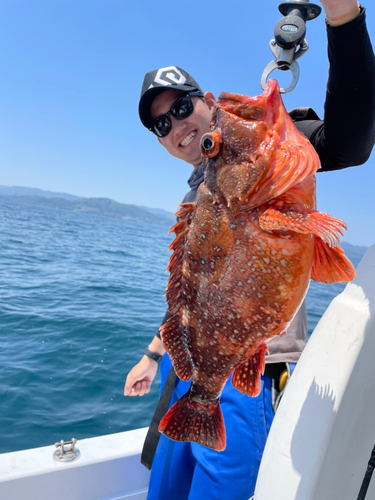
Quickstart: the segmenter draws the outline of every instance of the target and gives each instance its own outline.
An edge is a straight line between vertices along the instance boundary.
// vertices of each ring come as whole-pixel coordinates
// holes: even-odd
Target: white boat
[[[140,462],[141,449],[147,432],[147,428],[136,430],[81,440],[76,443],[76,448],[81,455],[73,461],[54,460],[53,456],[56,450],[55,445],[16,452],[0,454],[0,500],[131,500],[146,500],[150,473]],[[71,446],[65,446],[67,456]]]
[[[344,291],[334,299],[319,322],[300,359],[276,414],[268,438],[257,481],[254,500],[357,500],[375,442],[375,244],[367,252],[358,266],[356,279],[347,285]],[[373,500],[375,496],[375,476],[367,492],[366,500]]]
[[[373,245],[359,264],[355,281],[347,285],[343,293],[335,298],[321,319],[303,353],[275,416],[261,465],[254,500],[356,500],[375,441],[375,245]],[[147,495],[149,472],[140,463],[140,455],[147,428],[83,440],[75,444],[81,455],[73,462],[54,461],[55,445],[0,455],[0,500],[129,500],[144,500]],[[375,499],[375,477],[370,484],[366,500]],[[68,456],[67,446],[62,445]]]

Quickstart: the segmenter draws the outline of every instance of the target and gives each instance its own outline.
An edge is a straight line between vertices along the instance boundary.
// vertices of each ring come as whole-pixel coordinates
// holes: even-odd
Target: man
[[[266,439],[273,417],[271,390],[286,363],[296,363],[306,342],[307,322],[304,303],[284,337],[270,341],[265,374],[260,395],[256,399],[245,396],[234,389],[229,378],[220,400],[227,431],[227,449],[219,453],[194,443],[175,442],[161,436],[153,463],[148,500],[210,499],[246,500],[253,494],[257,474]],[[365,23],[365,11],[353,0],[323,0],[323,5],[326,13],[330,70],[323,122],[311,109],[294,109],[291,114],[297,128],[307,136],[319,154],[322,165],[321,171],[335,170],[364,163],[370,154],[374,143],[375,127],[375,61]],[[200,138],[208,129],[215,98],[210,92],[203,94],[197,82],[180,67],[167,67],[147,73],[143,83],[139,108],[140,119],[144,125],[156,135],[160,144],[172,155],[194,166],[194,170],[188,182],[191,189],[182,201],[187,202],[195,200],[199,185],[203,181],[204,167],[201,162]],[[148,393],[157,370],[157,361],[163,356],[161,371],[163,387],[171,366],[169,357],[165,353],[161,339],[157,334],[146,350],[142,359],[130,372],[126,381],[124,394],[132,396]],[[176,380],[171,405],[189,388],[189,383]],[[169,318],[167,313],[163,323]]]

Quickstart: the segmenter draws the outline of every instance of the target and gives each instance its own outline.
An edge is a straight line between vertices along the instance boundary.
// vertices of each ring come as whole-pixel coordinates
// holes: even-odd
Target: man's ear
[[[163,145],[159,137],[157,137],[158,142],[162,145]]]
[[[213,108],[216,102],[216,99],[214,95],[210,92],[207,92],[204,94],[204,98],[207,105],[211,112],[213,111]]]

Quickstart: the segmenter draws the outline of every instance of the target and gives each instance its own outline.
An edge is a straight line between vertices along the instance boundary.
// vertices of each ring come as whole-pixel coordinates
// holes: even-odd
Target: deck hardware
[[[73,437],[71,441],[65,442],[62,440],[59,442],[55,443],[56,450],[53,454],[53,460],[60,462],[67,462],[72,461],[79,458],[80,454],[80,450],[75,447],[77,440]]]

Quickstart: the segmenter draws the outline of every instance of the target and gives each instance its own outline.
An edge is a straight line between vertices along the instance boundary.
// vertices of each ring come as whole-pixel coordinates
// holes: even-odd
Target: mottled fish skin
[[[277,83],[271,80],[262,96],[251,98],[234,94],[221,93],[211,124],[211,132],[202,137],[202,150],[207,164],[205,182],[200,186],[196,204],[185,204],[178,214],[182,220],[172,229],[176,234],[169,269],[171,273],[166,294],[172,317],[161,329],[162,339],[178,376],[183,380],[192,379],[191,389],[176,403],[162,420],[159,429],[172,439],[197,442],[220,451],[225,448],[225,429],[219,405],[220,393],[233,369],[232,383],[240,391],[251,396],[259,394],[267,341],[276,335],[283,333],[291,322],[307,292],[311,270],[318,281],[324,273],[326,282],[354,279],[354,269],[338,247],[334,248],[345,223],[315,209],[315,172],[320,166],[317,154],[305,137],[297,131],[282,103]]]

